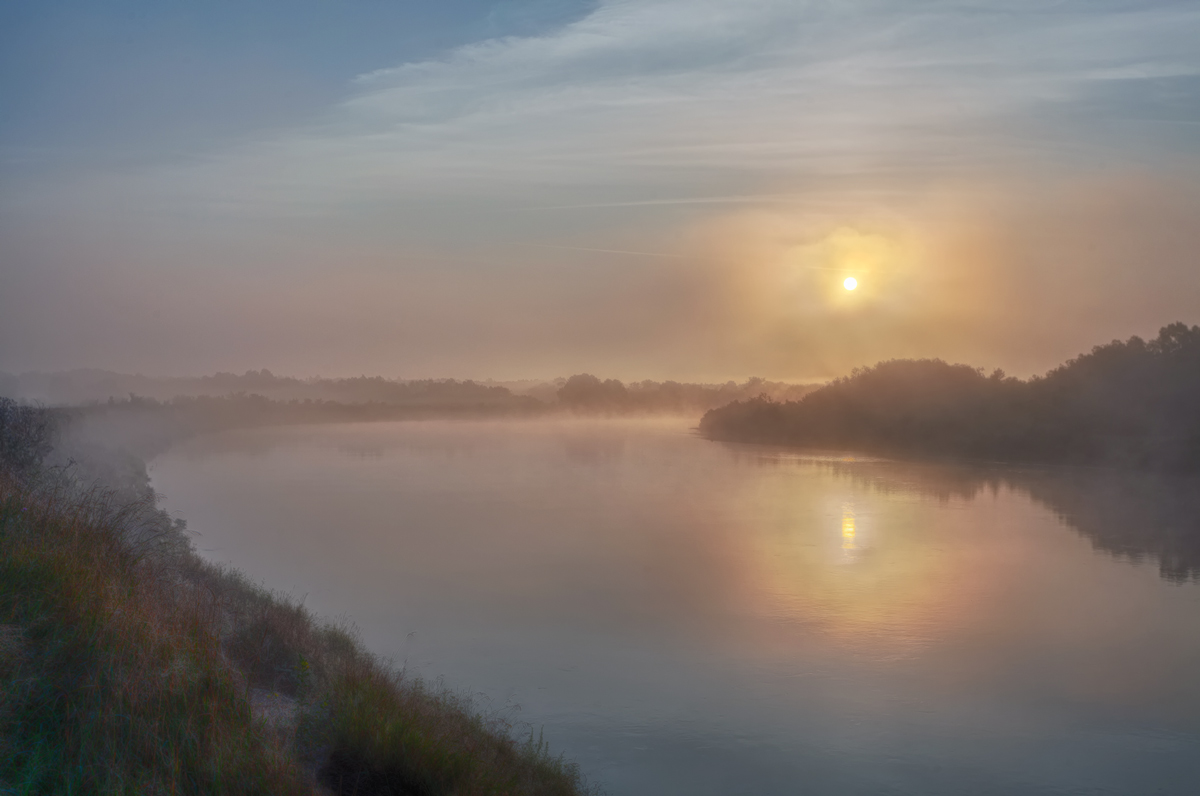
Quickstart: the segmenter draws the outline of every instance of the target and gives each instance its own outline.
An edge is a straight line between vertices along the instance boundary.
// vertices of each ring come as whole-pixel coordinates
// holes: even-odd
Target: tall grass
[[[0,485],[0,617],[7,641],[2,661],[3,688],[0,692],[0,779],[20,793],[107,794],[201,794],[312,793],[302,768],[253,716],[237,671],[226,664],[213,612],[123,542],[120,532],[133,513],[94,494],[64,505],[61,496],[28,493],[8,481]]]
[[[473,711],[471,703],[444,690],[428,691],[420,681],[407,681],[399,674],[362,660],[358,665],[339,672],[316,709],[305,715],[302,731],[327,749],[322,781],[342,793],[412,794],[416,796],[455,793],[488,794],[536,794],[540,796],[569,796],[580,792],[579,771],[560,757],[553,757],[541,739],[518,742],[499,718],[488,719]]]
[[[587,792],[576,767],[550,754],[542,740],[521,740],[501,717],[482,715],[469,700],[408,677],[366,651],[348,629],[320,622],[295,601],[256,586],[236,570],[212,566],[195,555],[176,524],[155,508],[151,497],[81,489],[65,477],[32,477],[28,460],[16,469],[0,458],[0,793],[59,794],[404,794],[422,796],[526,794],[566,796]]]

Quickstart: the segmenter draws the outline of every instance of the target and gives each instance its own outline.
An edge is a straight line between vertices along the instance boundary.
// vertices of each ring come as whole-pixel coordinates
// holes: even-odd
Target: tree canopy
[[[1093,463],[1200,470],[1200,327],[1173,322],[1149,342],[1136,337],[1099,346],[1041,376],[1025,381],[935,359],[888,361],[857,370],[795,401],[776,401],[764,396],[709,411],[701,421],[701,432],[715,439],[863,450],[876,453],[954,456],[999,460]]]

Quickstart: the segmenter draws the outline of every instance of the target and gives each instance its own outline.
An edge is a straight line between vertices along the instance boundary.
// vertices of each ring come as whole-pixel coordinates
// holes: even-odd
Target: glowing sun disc
[[[857,280],[853,277],[847,277],[844,281],[843,285],[845,289],[849,291],[853,291],[858,285]]]

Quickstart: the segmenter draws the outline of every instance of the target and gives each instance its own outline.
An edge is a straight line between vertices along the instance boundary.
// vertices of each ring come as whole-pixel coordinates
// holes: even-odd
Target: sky
[[[1168,322],[1200,323],[1200,2],[912,0],[569,0],[400,2],[396,0],[107,0],[0,4],[0,371],[105,369],[165,376],[265,368],[292,375],[545,379],[584,371],[627,380],[824,379],[895,357],[939,357],[1025,377],[1115,338],[1151,337]]]

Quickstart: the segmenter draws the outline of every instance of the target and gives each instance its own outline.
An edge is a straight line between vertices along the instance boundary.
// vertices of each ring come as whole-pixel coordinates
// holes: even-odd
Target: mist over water
[[[169,510],[187,519],[205,556],[233,564],[327,616],[352,618],[369,647],[421,675],[478,694],[483,703],[539,730],[612,794],[836,794],[1187,793],[1200,774],[1200,685],[1193,676],[1200,661],[1200,553],[1186,542],[1197,521],[1195,482],[1088,471],[914,464],[706,442],[682,420],[479,420],[314,426],[225,432],[181,443],[152,461],[153,482]]]

